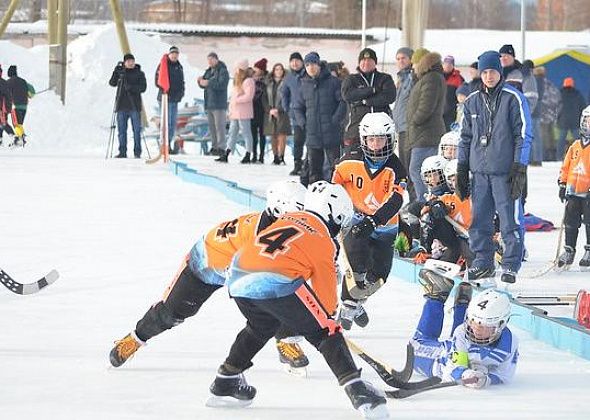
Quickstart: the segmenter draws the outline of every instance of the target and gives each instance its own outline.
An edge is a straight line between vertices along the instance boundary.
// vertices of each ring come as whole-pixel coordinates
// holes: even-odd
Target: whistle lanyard
[[[487,141],[490,142],[492,133],[493,124],[496,114],[498,105],[499,97],[502,91],[499,91],[493,101],[490,94],[486,92],[486,95],[484,95],[484,102],[487,110],[489,114],[489,123],[487,129]]]

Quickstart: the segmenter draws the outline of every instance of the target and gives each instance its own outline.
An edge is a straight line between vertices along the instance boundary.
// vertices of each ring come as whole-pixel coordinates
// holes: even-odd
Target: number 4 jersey
[[[223,285],[225,281],[225,273],[237,251],[245,244],[252,241],[256,234],[273,223],[274,218],[265,211],[245,214],[235,219],[223,222],[219,224],[200,237],[189,253],[188,262],[190,268],[204,283]]]
[[[307,280],[311,280],[311,287],[328,314],[334,314],[337,304],[337,288],[336,265],[338,246],[322,219],[313,213],[303,211],[285,214],[269,227],[263,230],[251,241],[243,246],[235,256],[230,269],[228,284],[230,295],[236,297],[245,297],[255,299],[267,299],[283,297],[293,293]]]

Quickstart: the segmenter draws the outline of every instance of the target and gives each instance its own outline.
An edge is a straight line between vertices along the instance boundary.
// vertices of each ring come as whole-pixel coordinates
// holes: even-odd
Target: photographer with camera
[[[134,141],[134,154],[135,158],[140,158],[142,150],[141,145],[141,119],[140,114],[142,107],[141,93],[145,92],[147,86],[144,72],[141,69],[140,65],[136,64],[134,56],[129,53],[124,55],[123,62],[119,62],[115,68],[109,82],[110,85],[117,88],[115,107],[118,131],[119,147],[119,153],[116,158],[127,158],[127,134],[128,120],[131,119]]]

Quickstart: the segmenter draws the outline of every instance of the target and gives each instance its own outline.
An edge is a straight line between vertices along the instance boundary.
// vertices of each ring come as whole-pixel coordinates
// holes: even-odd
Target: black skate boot
[[[136,333],[132,332],[120,340],[116,341],[114,346],[110,353],[110,362],[113,367],[119,367],[125,363],[128,359],[132,357],[135,353],[141,346],[145,345],[145,342],[141,341],[135,334]]]
[[[387,409],[386,402],[383,392],[377,389],[371,384],[359,378],[357,378],[350,381],[344,385],[344,389],[354,408],[360,412],[363,418],[374,419],[386,419],[390,417]]]
[[[585,252],[579,262],[580,269],[583,271],[587,271],[590,270],[590,245],[585,245],[584,248]]]
[[[476,280],[486,278],[494,277],[495,275],[495,269],[494,267],[482,268],[475,266],[468,269],[468,280]]]
[[[305,354],[298,343],[285,341],[281,340],[277,340],[276,344],[279,355],[280,362],[285,364],[285,369],[287,372],[297,376],[306,377],[307,375],[307,371],[306,367],[309,365],[309,361]]]
[[[460,305],[467,305],[470,303],[472,296],[473,288],[471,284],[466,282],[461,282],[458,286],[456,292],[454,304],[455,306]]]
[[[424,296],[433,299],[438,300],[444,303],[447,299],[454,285],[454,281],[451,279],[444,276],[440,273],[434,270],[424,268],[420,270],[418,277],[420,283],[423,287],[425,292]]]
[[[256,394],[256,389],[248,384],[243,373],[232,373],[226,368],[225,364],[220,366],[214,381],[209,388],[211,395],[205,404],[210,407],[245,407],[251,404]]]
[[[509,269],[503,269],[501,275],[500,279],[502,282],[512,284],[516,282],[516,272],[513,271]]]
[[[338,313],[337,320],[341,327],[346,330],[350,330],[352,326],[353,320],[359,327],[364,328],[369,323],[369,319],[368,315],[362,305],[363,301],[344,300],[341,304]]]
[[[575,253],[575,248],[567,245],[564,247],[564,251],[559,257],[557,261],[557,268],[560,270],[568,270],[571,265],[574,261]],[[588,251],[584,254],[586,255]]]

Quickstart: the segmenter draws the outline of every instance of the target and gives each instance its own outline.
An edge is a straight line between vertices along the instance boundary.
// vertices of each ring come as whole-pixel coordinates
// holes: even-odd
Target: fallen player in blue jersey
[[[511,311],[511,304],[507,295],[493,289],[488,289],[471,299],[472,291],[471,284],[461,283],[458,288],[455,299],[451,337],[447,340],[439,340],[442,330],[444,315],[444,305],[453,286],[453,280],[444,276],[435,270],[422,269],[419,274],[419,279],[425,290],[426,299],[418,326],[410,342],[415,350],[415,371],[429,377],[436,376],[441,377],[443,381],[455,381],[467,387],[480,389],[487,386],[507,383],[513,378],[518,360],[518,339],[507,326]]]

